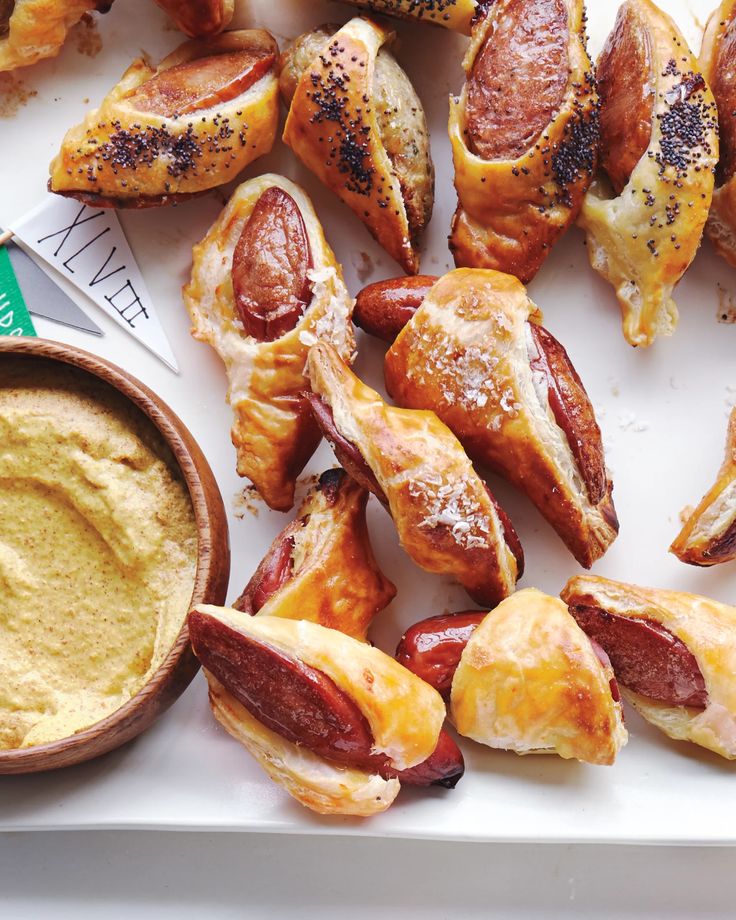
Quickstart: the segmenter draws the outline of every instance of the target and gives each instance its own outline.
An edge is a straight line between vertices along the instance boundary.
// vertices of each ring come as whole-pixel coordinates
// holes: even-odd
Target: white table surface
[[[733,918],[735,851],[727,848],[673,848],[435,843],[418,841],[293,837],[275,835],[100,831],[0,834],[0,915],[6,920],[45,920],[174,917],[178,920],[239,917],[362,918],[497,918],[542,917],[546,920],[573,915],[588,918]]]

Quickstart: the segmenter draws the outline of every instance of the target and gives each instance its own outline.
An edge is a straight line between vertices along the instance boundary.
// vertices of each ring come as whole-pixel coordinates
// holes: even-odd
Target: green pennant
[[[11,336],[29,336],[33,337],[37,335],[14,272],[5,246],[0,246],[0,335]]]

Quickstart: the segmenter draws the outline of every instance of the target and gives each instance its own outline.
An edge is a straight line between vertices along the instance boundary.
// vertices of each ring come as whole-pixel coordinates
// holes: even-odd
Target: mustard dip
[[[114,712],[144,685],[171,648],[184,621],[193,591],[197,552],[197,534],[190,498],[180,471],[162,437],[147,417],[110,386],[79,370],[43,360],[4,355],[0,359],[0,749],[28,747],[67,737]]]

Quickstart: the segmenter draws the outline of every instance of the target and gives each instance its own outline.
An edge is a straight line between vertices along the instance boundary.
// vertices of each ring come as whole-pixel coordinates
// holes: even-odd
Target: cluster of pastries
[[[667,735],[736,760],[736,609],[703,597],[580,575],[570,579],[558,598],[516,585],[525,570],[521,538],[482,476],[488,468],[527,495],[580,565],[589,570],[618,537],[619,524],[598,421],[582,380],[526,290],[556,242],[576,221],[585,231],[591,264],[617,292],[627,342],[642,347],[674,331],[678,319],[673,294],[706,233],[723,256],[736,266],[736,0],[724,0],[708,21],[699,62],[676,26],[651,0],[624,0],[596,66],[588,55],[583,0],[350,0],[361,12],[342,25],[322,25],[295,38],[283,52],[265,29],[230,29],[234,0],[156,1],[190,38],[156,66],[138,59],[82,123],[68,131],[51,166],[50,190],[103,208],[171,205],[226,184],[276,143],[281,102],[287,112],[281,140],[355,215],[406,274],[369,285],[353,298],[309,196],[293,181],[270,172],[241,182],[193,253],[191,276],[183,291],[195,338],[213,348],[224,364],[238,467],[271,509],[288,512],[293,506],[297,479],[324,437],[340,467],[325,472],[275,540],[231,608],[199,607],[188,617],[193,646],[205,670],[214,715],[276,781],[301,803],[320,813],[368,816],[387,809],[405,784],[453,788],[464,772],[463,754],[449,731],[495,749],[610,765],[628,740],[622,698]],[[458,199],[448,238],[456,268],[440,277],[419,274],[422,236],[434,210],[434,172],[425,109],[400,61],[390,21],[377,13],[437,25],[468,35],[463,85],[450,101],[449,129]],[[397,595],[372,551],[365,514],[370,493],[387,510],[408,559],[427,573],[451,576],[481,609],[426,617],[406,631],[393,657],[369,644],[369,626]],[[689,517],[670,550],[686,563],[708,566],[736,559],[736,414],[718,480]],[[56,53],[67,30],[94,3],[59,4],[65,15],[38,17],[39,0],[16,0],[0,26],[0,70]],[[383,374],[392,405],[350,369],[358,353],[354,325],[388,343]]]

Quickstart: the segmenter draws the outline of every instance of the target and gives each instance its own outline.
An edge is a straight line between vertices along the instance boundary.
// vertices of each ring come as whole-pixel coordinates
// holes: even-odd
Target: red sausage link
[[[436,750],[425,763],[406,771],[395,771],[384,755],[373,753],[374,739],[367,720],[353,700],[322,672],[242,634],[203,613],[194,610],[189,617],[190,636],[195,652],[202,663],[260,723],[292,743],[301,745],[329,761],[389,777],[396,776],[408,783],[454,785],[463,773],[462,756],[452,739],[440,737]]]
[[[411,671],[442,693],[447,693],[451,688],[453,678],[463,652],[472,634],[488,613],[480,611],[466,611],[458,613],[435,616],[421,621],[409,628],[402,637],[396,651],[396,659]]]
[[[498,502],[488,486],[485,485],[486,492],[498,516],[503,532],[505,540],[516,561],[517,569],[517,582],[523,576],[525,565],[525,561],[523,549],[520,539],[510,519]]]
[[[619,10],[614,28],[608,37],[598,62],[597,73],[600,101],[601,165],[608,175],[617,194],[621,193],[650,142],[654,101],[649,44],[643,25],[630,5],[624,3]]]
[[[312,294],[308,274],[312,264],[308,237],[300,210],[289,194],[282,189],[274,186],[266,190],[257,201],[235,247],[232,266],[232,278],[235,303],[246,333],[260,341],[273,341],[293,329],[311,301]]]
[[[708,697],[704,679],[694,656],[683,642],[662,626],[650,620],[621,616],[589,605],[572,605],[570,612],[584,631],[604,648],[610,659],[618,680],[627,688],[640,695],[671,706],[686,706],[703,709],[707,704]]]
[[[301,526],[300,521],[294,521],[277,537],[240,596],[233,605],[233,608],[252,615],[256,614],[276,592],[288,582],[292,575],[293,567],[294,531]]]
[[[543,375],[546,381],[550,406],[556,421],[565,434],[583,480],[591,503],[596,505],[605,497],[608,487],[608,483],[601,435],[593,409],[584,387],[563,346],[544,328],[534,323],[527,323],[538,354],[529,361],[532,370]]]
[[[166,69],[138,87],[131,99],[137,109],[156,113],[165,117],[187,114],[230,101],[243,93],[258,81],[274,66],[276,58],[274,53],[265,49],[258,51],[252,49],[212,55],[208,57],[199,58]]]
[[[417,275],[396,278],[374,283],[364,288],[357,296],[353,316],[355,324],[369,334],[390,343],[395,339],[420,306],[432,287],[438,280],[437,276]]]
[[[484,160],[515,160],[531,147],[561,106],[567,85],[569,68],[568,53],[568,13],[564,0],[499,0],[490,11],[497,22],[477,57],[467,82],[466,132],[469,149]]]
[[[732,78],[736,70],[736,11],[734,11],[725,26],[723,35],[719,42],[711,77],[711,87],[716,100],[719,114],[720,144],[720,159],[718,167],[719,185],[729,180],[736,171],[736,119],[733,114],[736,110],[736,81]]]

